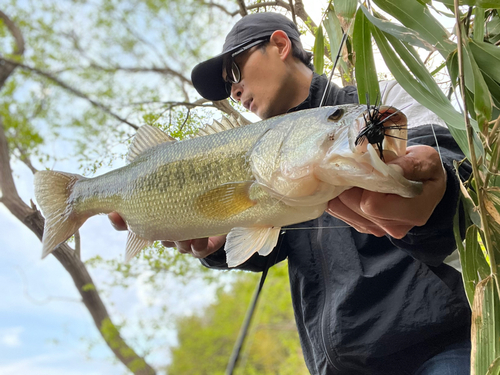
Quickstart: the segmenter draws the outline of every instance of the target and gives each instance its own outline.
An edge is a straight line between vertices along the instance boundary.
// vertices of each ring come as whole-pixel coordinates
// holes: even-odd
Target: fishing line
[[[440,149],[434,127],[434,124],[430,123],[431,127],[436,144],[436,148],[438,152],[440,159],[442,167],[444,168],[444,165]]]

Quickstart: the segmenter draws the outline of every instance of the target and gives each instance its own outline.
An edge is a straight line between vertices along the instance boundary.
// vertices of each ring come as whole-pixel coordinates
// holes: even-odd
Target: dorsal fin
[[[232,115],[229,118],[224,116],[221,118],[220,122],[214,119],[212,124],[206,124],[202,129],[201,127],[194,136],[195,137],[203,136],[207,135],[214,134],[238,127],[247,125],[244,120],[240,116],[237,118]]]
[[[128,163],[132,162],[137,156],[141,154],[148,149],[163,143],[168,142],[176,142],[176,140],[157,128],[149,125],[142,125],[138,130],[133,140],[128,152],[127,159]]]

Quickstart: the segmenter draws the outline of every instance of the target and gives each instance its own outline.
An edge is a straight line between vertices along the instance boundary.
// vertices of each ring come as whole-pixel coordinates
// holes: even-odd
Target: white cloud
[[[19,347],[22,345],[21,337],[20,336],[24,329],[21,325],[17,327],[13,327],[7,328],[0,330],[0,343],[4,346],[12,348]]]
[[[107,362],[100,361],[86,362],[72,355],[64,355],[67,353],[56,353],[58,354],[41,355],[30,357],[7,364],[0,364],[0,374],[5,375],[17,375],[21,374],[32,375],[97,375],[103,374],[114,375],[120,375],[124,373],[122,365],[113,365]],[[74,363],[78,363],[77,367]]]

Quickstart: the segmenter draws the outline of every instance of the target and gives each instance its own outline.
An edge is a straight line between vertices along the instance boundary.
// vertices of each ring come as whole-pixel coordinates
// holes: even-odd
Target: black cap
[[[285,32],[289,38],[300,42],[300,34],[295,24],[285,16],[278,13],[266,12],[247,15],[237,22],[227,36],[224,44],[222,53],[210,59],[199,64],[192,70],[191,77],[194,86],[200,95],[205,98],[213,101],[222,100],[228,98],[229,94],[226,90],[226,86],[222,76],[223,62],[225,55],[232,53],[242,47],[258,40],[268,38],[277,30],[281,30]]]

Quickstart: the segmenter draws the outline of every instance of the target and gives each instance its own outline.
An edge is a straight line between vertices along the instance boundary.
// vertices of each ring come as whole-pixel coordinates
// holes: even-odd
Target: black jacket
[[[311,230],[291,230],[282,235],[277,247],[269,256],[277,262],[287,258],[294,312],[306,363],[311,374],[382,375],[397,375],[412,374],[425,360],[438,353],[446,346],[470,336],[470,311],[463,287],[461,273],[442,262],[456,248],[452,223],[459,195],[458,181],[452,167],[452,160],[462,160],[463,155],[446,128],[434,126],[448,179],[446,193],[425,226],[415,227],[401,240],[387,236],[382,238],[360,233],[343,222],[326,213],[315,220],[298,224],[293,227],[319,228]],[[314,75],[308,99],[293,110],[299,110],[319,106],[327,77]],[[352,103],[357,101],[355,87],[339,88],[333,84],[326,105]],[[429,125],[410,129],[408,145],[422,144],[435,147],[435,138]],[[226,268],[224,251],[220,250],[202,261],[204,265],[214,268]],[[265,266],[267,258],[255,255],[239,268],[260,272]],[[471,173],[465,164],[461,171],[464,177]]]

